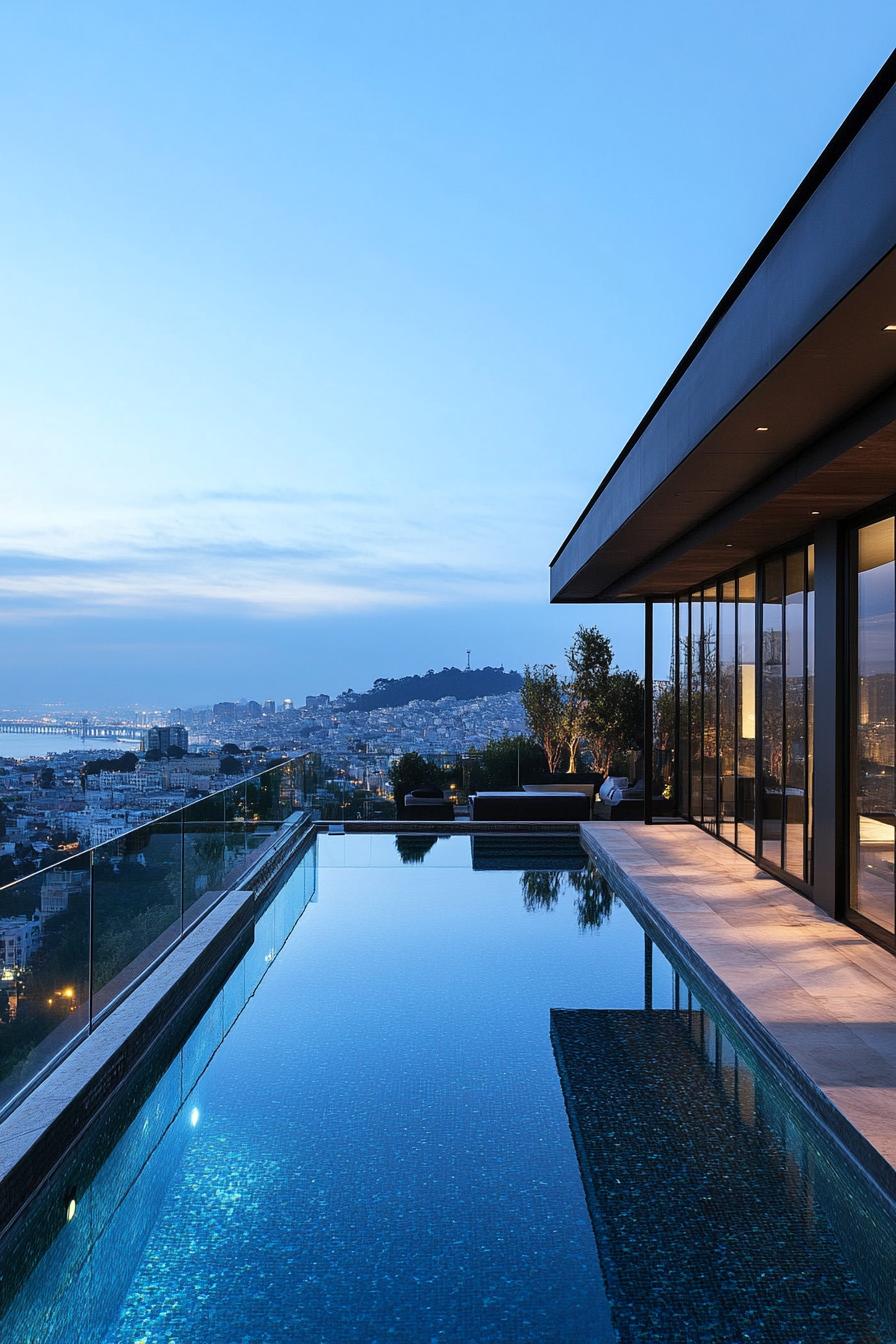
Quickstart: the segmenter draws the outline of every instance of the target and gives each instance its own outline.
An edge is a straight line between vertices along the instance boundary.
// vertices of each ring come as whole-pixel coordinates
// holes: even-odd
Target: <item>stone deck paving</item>
[[[810,902],[695,826],[599,822],[581,826],[586,847],[604,852],[623,869],[645,897],[787,1051],[805,1073],[892,1167],[896,1167],[896,957],[845,925],[830,918]]]

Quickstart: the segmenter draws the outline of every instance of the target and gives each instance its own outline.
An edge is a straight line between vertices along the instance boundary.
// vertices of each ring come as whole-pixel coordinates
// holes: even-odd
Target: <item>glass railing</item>
[[[321,822],[386,821],[405,818],[404,794],[424,785],[442,789],[448,809],[462,816],[471,790],[514,785],[514,761],[507,762],[508,779],[492,777],[477,752],[430,752],[418,749],[412,762],[403,752],[309,753],[288,760],[98,845],[0,888],[0,1115],[129,991],[212,906],[224,888],[233,887],[259,844],[291,813],[300,809]]]
[[[277,957],[292,930],[317,892],[317,851],[313,845],[303,853],[287,883],[256,920],[254,943],[223,982],[211,987],[180,1028],[173,1058],[170,1045],[150,1050],[105,1113],[102,1126],[94,1126],[79,1147],[48,1179],[21,1219],[6,1230],[0,1250],[0,1339],[5,1342],[99,1340],[115,1329],[125,1292],[136,1271],[160,1205],[189,1148],[201,1138],[206,1109],[202,1074]],[[73,1186],[77,1191],[77,1219],[68,1224],[64,1214]],[[95,1293],[102,1265],[102,1292]],[[80,1325],[90,1321],[86,1335]]]
[[[281,763],[139,827],[0,888],[0,1116],[54,1063],[104,1016],[212,906],[224,890],[233,887],[250,864],[253,851],[294,811],[301,808],[307,770],[301,757]]]
[[[470,794],[477,791],[515,789],[523,785],[549,782],[544,765],[533,764],[532,751],[539,752],[532,743],[520,750],[511,743],[505,752],[476,749],[454,752],[427,751],[424,746],[412,751],[305,752],[297,779],[302,805],[318,820],[331,822],[359,820],[364,821],[415,820],[420,815],[405,808],[404,797],[417,788],[430,787],[442,790],[445,803],[453,807],[455,816],[464,818]],[[636,778],[637,769],[634,758],[629,767],[629,778]]]
[[[418,749],[414,754],[416,769],[408,773],[395,773],[396,763],[408,757],[402,753],[369,752],[349,753],[310,752],[295,764],[301,767],[297,780],[302,804],[317,819],[331,822],[358,820],[370,821],[404,819],[403,799],[406,793],[424,785],[443,789],[446,801],[462,811],[467,803],[469,793],[477,788],[510,786],[510,779],[500,785],[489,782],[484,775],[480,757],[473,752],[430,752]]]

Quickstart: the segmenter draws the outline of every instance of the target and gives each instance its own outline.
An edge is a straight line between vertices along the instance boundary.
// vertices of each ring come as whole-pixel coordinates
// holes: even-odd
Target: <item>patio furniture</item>
[[[589,804],[589,817],[593,808],[597,785],[593,782],[580,782],[573,781],[566,783],[530,784],[522,784],[523,792],[538,793],[550,792],[555,793],[579,793],[587,797]]]
[[[443,789],[432,786],[427,786],[415,789],[405,794],[402,806],[397,809],[400,819],[418,821],[454,821],[454,805],[445,796]]]
[[[580,821],[590,819],[591,801],[583,792],[566,791],[533,790],[480,792],[470,796],[471,820],[476,821]]]
[[[638,779],[632,785],[627,776],[609,776],[599,790],[597,813],[600,818],[618,820],[641,820],[644,815],[644,779]]]

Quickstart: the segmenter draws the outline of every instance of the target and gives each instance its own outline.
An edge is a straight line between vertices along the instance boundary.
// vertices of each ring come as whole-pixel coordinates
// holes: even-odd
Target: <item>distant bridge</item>
[[[130,741],[142,741],[142,734],[147,730],[144,726],[130,723],[108,724],[100,724],[89,722],[86,718],[76,721],[46,721],[0,720],[0,734],[36,734],[78,736],[85,741],[89,739],[120,739]]]

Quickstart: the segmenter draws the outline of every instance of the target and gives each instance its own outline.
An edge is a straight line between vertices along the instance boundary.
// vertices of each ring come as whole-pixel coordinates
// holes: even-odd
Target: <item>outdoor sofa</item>
[[[597,786],[596,782],[576,781],[571,782],[538,784],[522,784],[523,792],[540,793],[548,792],[557,793],[580,793],[587,797],[589,804],[589,816],[593,810]]]
[[[484,791],[470,795],[470,813],[472,821],[578,821],[589,820],[591,815],[591,798],[584,793],[570,790],[559,791],[526,789],[517,791]]]
[[[412,821],[453,821],[455,816],[453,804],[445,798],[444,790],[433,786],[417,788],[405,794],[402,807],[399,809],[400,819]]]

